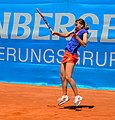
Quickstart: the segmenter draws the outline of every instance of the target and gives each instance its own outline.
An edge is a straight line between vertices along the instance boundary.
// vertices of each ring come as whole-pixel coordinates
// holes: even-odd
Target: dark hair
[[[85,21],[81,18],[78,19],[74,22],[78,22],[77,21],[82,25],[83,25],[83,28],[87,29],[88,31],[89,27],[87,23],[85,23]]]

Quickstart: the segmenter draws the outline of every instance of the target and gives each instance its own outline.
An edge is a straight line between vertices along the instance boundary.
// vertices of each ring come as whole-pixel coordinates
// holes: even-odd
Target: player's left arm
[[[82,40],[77,36],[79,35],[75,35],[75,37],[78,41],[83,47],[86,47],[88,40],[88,33],[84,33],[83,36],[83,40]]]

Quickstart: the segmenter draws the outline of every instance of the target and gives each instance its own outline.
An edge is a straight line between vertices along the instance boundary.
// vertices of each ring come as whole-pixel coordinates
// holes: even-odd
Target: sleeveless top
[[[73,36],[67,45],[65,49],[66,50],[67,50],[72,54],[77,54],[77,52],[78,48],[82,45],[77,41],[78,40],[74,37]],[[83,35],[84,33],[88,33],[87,29],[82,29],[78,31],[78,34],[77,34],[80,39],[83,40]]]

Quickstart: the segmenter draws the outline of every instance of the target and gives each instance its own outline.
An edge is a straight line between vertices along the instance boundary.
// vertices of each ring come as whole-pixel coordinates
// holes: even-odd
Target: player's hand
[[[54,35],[55,35],[55,32],[52,30],[50,30],[51,34]]]

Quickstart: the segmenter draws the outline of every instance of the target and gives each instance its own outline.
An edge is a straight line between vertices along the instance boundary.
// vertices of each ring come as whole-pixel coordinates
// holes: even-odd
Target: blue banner
[[[54,31],[61,32],[65,33],[70,31],[74,28],[75,20],[78,18],[83,18],[90,27],[89,32],[89,36],[88,43],[86,48],[81,47],[78,51],[79,59],[75,67],[73,77],[77,83],[78,87],[85,88],[100,89],[104,89],[115,90],[115,36],[115,2],[110,0],[103,1],[94,1],[74,0],[74,2],[67,0],[62,1],[60,0],[42,0],[41,2],[30,0],[27,2],[21,0],[17,1],[3,0],[5,1],[1,1],[0,8],[0,67],[1,65],[0,74],[0,82],[10,82],[25,83],[30,84],[60,86],[61,84],[59,74],[60,64],[64,53],[65,47],[68,42],[71,38],[61,38],[57,36],[52,36],[49,30],[44,22],[38,13],[37,14],[36,8],[39,8],[42,13],[51,27]]]

